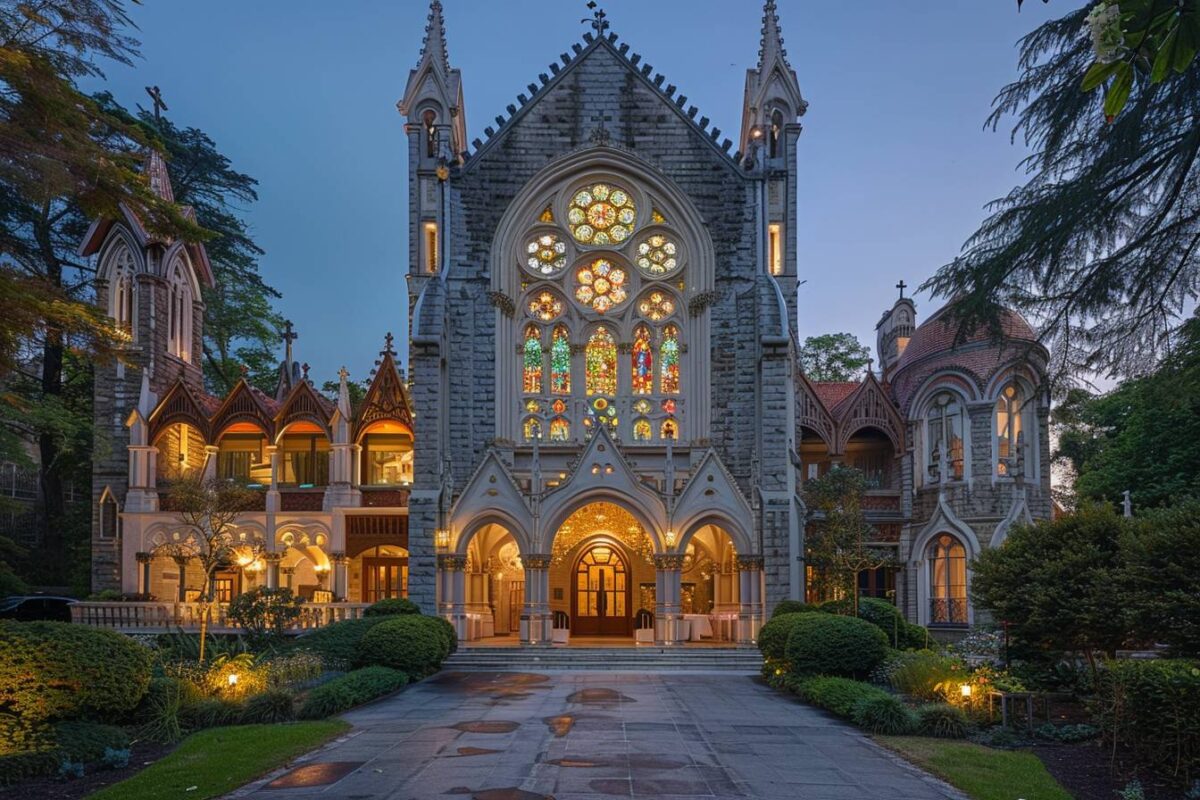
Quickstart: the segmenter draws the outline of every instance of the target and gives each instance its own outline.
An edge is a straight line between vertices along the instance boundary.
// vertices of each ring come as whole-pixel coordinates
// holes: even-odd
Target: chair
[[[552,644],[557,645],[568,645],[570,636],[570,617],[566,612],[560,610],[553,612],[552,635]]]
[[[636,612],[635,619],[635,644],[654,644],[654,615],[649,611],[645,609],[640,609]]]

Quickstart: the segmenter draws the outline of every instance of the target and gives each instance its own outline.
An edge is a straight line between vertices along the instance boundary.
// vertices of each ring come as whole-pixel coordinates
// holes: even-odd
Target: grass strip
[[[1072,796],[1058,784],[1035,755],[1027,752],[994,749],[971,743],[919,737],[881,737],[876,741],[967,794],[974,800],[1072,800]]]

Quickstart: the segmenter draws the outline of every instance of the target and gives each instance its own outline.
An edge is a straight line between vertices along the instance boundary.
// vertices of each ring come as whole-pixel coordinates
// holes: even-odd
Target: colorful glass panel
[[[523,391],[527,394],[536,394],[541,392],[543,363],[543,356],[539,330],[534,325],[529,325],[526,329],[522,350],[523,354]]]
[[[638,246],[636,262],[639,268],[651,275],[665,275],[675,270],[678,266],[678,249],[676,243],[663,234],[655,233],[640,242]]]
[[[529,269],[544,275],[553,275],[562,270],[566,264],[566,244],[556,233],[544,233],[536,236],[527,243],[527,265]]]
[[[624,242],[631,235],[636,218],[636,206],[631,196],[625,190],[603,183],[597,183],[574,194],[568,210],[568,221],[572,236],[582,244],[605,245]]]
[[[563,310],[563,302],[550,292],[544,290],[530,299],[528,306],[530,315],[544,322],[549,322],[560,316]]]
[[[644,325],[639,325],[635,331],[631,354],[631,377],[632,393],[641,395],[653,393],[653,358],[650,340],[650,330]]]
[[[561,399],[555,399],[550,406],[555,414],[563,414],[566,410],[566,403]]]
[[[663,440],[678,440],[678,426],[676,421],[672,418],[668,418],[663,421],[660,428],[660,435]]]
[[[539,217],[539,222],[548,223],[554,222],[554,215],[551,206],[548,205],[542,212]]]
[[[571,390],[571,354],[569,333],[565,326],[558,325],[552,334],[550,376],[550,391],[554,394],[569,394]],[[562,401],[555,401],[556,411],[561,412],[557,407]]]
[[[642,296],[638,303],[638,311],[644,317],[654,322],[658,322],[672,315],[675,311],[675,301],[668,293],[657,290],[653,290]]]
[[[633,428],[633,437],[635,441],[650,441],[652,437],[652,426],[648,419],[642,417],[635,420]]]
[[[525,419],[524,426],[524,437],[526,441],[531,441],[541,438],[541,423],[537,418],[532,417]]]
[[[617,349],[615,340],[607,328],[599,327],[591,335],[585,349],[585,387],[588,395],[614,395],[617,390]]]
[[[663,394],[675,394],[679,393],[680,372],[678,330],[674,325],[668,325],[663,330],[663,336],[660,348],[660,361],[661,365],[660,390]]]
[[[657,208],[653,208],[651,214],[651,221],[656,224],[662,224],[666,222],[665,218]]]
[[[550,422],[549,437],[552,442],[565,442],[570,440],[570,425],[568,421],[561,417],[555,417]]]
[[[634,411],[639,414],[648,414],[652,407],[650,401],[644,399],[640,399],[634,402],[633,407]]]
[[[607,259],[599,258],[577,270],[575,296],[580,303],[601,314],[603,314],[627,300],[627,276],[624,270],[615,266]]]

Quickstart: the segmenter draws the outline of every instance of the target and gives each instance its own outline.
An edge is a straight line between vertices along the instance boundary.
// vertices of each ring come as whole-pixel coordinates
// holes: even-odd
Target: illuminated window
[[[624,302],[627,297],[627,276],[624,270],[613,265],[609,259],[600,258],[577,270],[575,297],[582,304],[601,314],[605,313]]]
[[[557,325],[553,331],[550,358],[551,362],[550,383],[550,391],[554,394],[569,394],[571,390],[571,360],[570,337],[568,330],[564,325]]]
[[[637,249],[637,264],[640,269],[653,276],[665,275],[675,270],[678,266],[677,249],[676,243],[663,234],[655,233],[640,242]]]
[[[564,418],[558,417],[551,419],[549,429],[551,442],[565,442],[570,440],[570,423]]]
[[[436,222],[425,222],[424,227],[425,253],[425,262],[426,272],[431,274],[438,272],[439,261],[438,258],[438,228]]]
[[[550,292],[544,291],[530,299],[528,307],[530,315],[544,322],[549,322],[560,316],[563,310],[563,302]]]
[[[957,538],[947,533],[942,533],[935,537],[928,547],[927,554],[930,572],[929,579],[931,608],[929,620],[931,625],[964,625],[968,623],[967,603],[966,550]]]
[[[651,394],[653,390],[653,359],[649,327],[640,324],[635,330],[631,354],[631,381],[633,394]]]
[[[663,330],[663,337],[660,346],[660,362],[661,366],[660,391],[664,394],[677,394],[679,390],[680,375],[678,329],[673,325],[667,325]]]
[[[425,130],[426,146],[427,157],[435,157],[437,154],[437,142],[436,115],[434,111],[430,109],[425,111],[423,115],[423,125]]]
[[[192,328],[192,295],[186,266],[181,259],[176,259],[171,271],[168,292],[168,350],[170,354],[185,361],[190,359]]]
[[[635,420],[633,427],[633,439],[636,441],[650,441],[652,437],[652,427],[650,421],[643,416]]]
[[[539,329],[535,325],[530,325],[526,328],[522,350],[523,392],[527,394],[536,394],[542,391],[543,354]]]
[[[232,433],[221,436],[217,458],[217,476],[222,480],[230,481],[244,485],[264,485],[270,482],[270,466],[265,453],[266,438],[260,433]]]
[[[776,223],[771,223],[768,228],[768,242],[769,254],[768,256],[771,274],[774,275],[779,275],[783,274],[783,260],[782,229],[780,224]]]
[[[1023,458],[1027,431],[1030,427],[1026,405],[1023,395],[1016,385],[1011,384],[1006,386],[997,400],[995,408],[996,436],[996,469],[999,476],[1007,476],[1012,474],[1018,459]]]
[[[594,331],[586,345],[585,358],[585,374],[586,392],[589,396],[596,395],[614,395],[617,390],[617,352],[616,343],[612,335],[606,327],[601,326]]]
[[[965,475],[964,440],[964,428],[965,412],[964,407],[953,394],[945,392],[936,397],[927,416],[927,438],[925,452],[925,461],[930,482],[937,483],[945,470],[945,480],[963,480]]]
[[[565,267],[567,245],[555,233],[542,233],[531,239],[526,246],[528,269],[543,275],[550,276],[556,274]]]
[[[660,438],[664,440],[678,440],[679,433],[678,428],[678,424],[674,418],[667,418],[661,423],[660,432]]]
[[[572,198],[567,214],[571,233],[576,240],[583,244],[604,245],[623,242],[631,235],[636,218],[636,208],[633,200],[625,190],[602,183],[597,183],[578,192]]]
[[[283,486],[309,487],[324,486],[329,483],[329,469],[330,447],[328,439],[322,434],[308,434],[306,435],[285,435],[281,442],[280,468],[277,483]]]
[[[668,293],[658,290],[654,290],[642,296],[638,303],[638,312],[644,317],[654,322],[658,322],[672,315],[675,310],[675,304],[673,298]]]
[[[371,485],[406,485],[412,483],[413,473],[413,458],[411,437],[402,434],[384,433],[369,433],[364,438],[364,446],[366,469],[366,484]]]
[[[541,421],[534,417],[528,417],[524,423],[524,437],[526,441],[532,441],[536,439],[541,439],[542,433]]]
[[[120,246],[111,257],[111,265],[108,272],[110,285],[109,313],[119,328],[132,335],[134,319],[134,291],[136,267],[132,254],[128,247]]]

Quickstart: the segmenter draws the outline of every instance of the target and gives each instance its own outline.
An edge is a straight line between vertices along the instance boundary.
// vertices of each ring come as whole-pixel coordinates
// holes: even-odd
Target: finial
[[[157,85],[145,87],[145,90],[152,100],[153,107],[156,126],[157,127],[161,120],[161,111],[165,110],[169,110],[162,98],[161,90]]]
[[[784,42],[779,26],[779,22],[775,0],[768,0],[764,3],[759,56],[759,70],[770,66],[777,54],[790,70],[786,57],[786,51],[783,46]]]
[[[609,23],[606,18],[606,12],[600,8],[595,0],[590,0],[587,4],[588,9],[593,12],[592,18],[583,18],[580,22],[589,22],[591,26],[596,32],[598,36],[603,34],[605,30],[609,27]]]
[[[874,359],[869,354],[866,360],[867,368],[866,372],[867,376],[873,375],[873,367]]]
[[[428,54],[441,66],[445,73],[449,73],[450,69],[447,48],[445,38],[445,28],[441,0],[432,0],[430,6],[418,63]]]
[[[908,286],[902,278],[896,285],[899,290],[899,298],[904,300],[904,291]]]
[[[310,367],[308,363],[306,362],[301,365],[302,375],[303,380],[307,380]]]
[[[349,375],[349,372],[344,365],[338,370],[339,381],[343,382],[347,380]]]
[[[392,333],[390,331],[385,334],[385,348],[380,353],[381,356],[387,355],[394,357],[396,354],[393,345],[394,338]]]
[[[294,331],[294,327],[291,320],[285,320],[282,338],[285,343],[285,362],[290,365],[293,359],[293,342],[298,338],[298,334]]]

